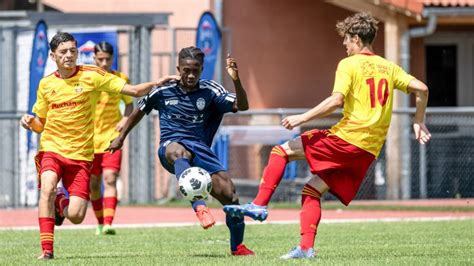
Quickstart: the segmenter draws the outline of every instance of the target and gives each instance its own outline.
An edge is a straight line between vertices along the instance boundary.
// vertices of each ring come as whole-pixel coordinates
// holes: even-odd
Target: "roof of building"
[[[397,9],[420,14],[423,10],[424,7],[474,7],[474,0],[382,0],[385,4]],[[380,0],[375,0],[378,1]]]
[[[469,7],[474,6],[474,0],[421,0],[424,6],[441,6],[446,7],[446,6],[465,7]]]

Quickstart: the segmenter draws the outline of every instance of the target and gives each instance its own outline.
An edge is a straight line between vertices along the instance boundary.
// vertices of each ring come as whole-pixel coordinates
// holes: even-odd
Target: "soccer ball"
[[[188,200],[193,201],[202,199],[206,199],[209,195],[212,189],[212,180],[210,174],[205,170],[199,167],[190,167],[183,172],[180,177],[178,182],[179,184],[179,189],[184,198]]]

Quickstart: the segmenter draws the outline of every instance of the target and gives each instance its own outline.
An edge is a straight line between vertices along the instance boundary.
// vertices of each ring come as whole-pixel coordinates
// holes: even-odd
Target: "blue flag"
[[[203,71],[200,78],[207,79],[213,79],[215,67],[216,62],[221,42],[221,32],[217,23],[212,13],[208,12],[204,12],[201,17],[199,21],[197,29],[196,42],[196,47],[200,48],[204,52],[205,56],[204,60]]]
[[[37,90],[40,80],[43,78],[49,50],[47,34],[47,26],[45,22],[41,20],[37,23],[34,35],[32,50],[32,54],[30,64],[29,92],[28,107],[28,113],[32,115],[32,109],[35,102],[36,102]],[[31,147],[31,131],[28,131],[27,139],[28,145],[28,151]]]

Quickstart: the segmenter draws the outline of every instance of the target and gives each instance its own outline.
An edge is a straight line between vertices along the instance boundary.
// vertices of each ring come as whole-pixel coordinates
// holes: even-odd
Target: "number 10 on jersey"
[[[378,81],[377,88],[377,92],[376,91],[375,88],[375,83],[376,83],[374,78],[368,78],[370,79],[366,79],[366,84],[369,85],[370,92],[370,96],[371,108],[376,108],[376,97],[382,108],[386,103],[389,95],[389,90],[388,81],[384,78],[383,78]],[[376,92],[377,93],[377,98],[376,96]]]

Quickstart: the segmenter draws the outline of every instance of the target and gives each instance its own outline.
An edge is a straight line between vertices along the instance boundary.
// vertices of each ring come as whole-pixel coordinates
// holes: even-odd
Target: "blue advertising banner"
[[[197,29],[196,42],[196,47],[200,48],[204,52],[205,56],[204,63],[204,68],[200,78],[205,79],[213,79],[215,67],[216,62],[221,42],[221,32],[217,23],[212,13],[208,12],[204,12],[201,17],[199,21]]]
[[[93,56],[94,54],[94,46],[100,42],[105,41],[111,44],[114,48],[114,52],[112,69],[117,70],[118,68],[118,57],[117,36],[117,32],[113,31],[108,32],[97,32],[71,33],[77,41],[78,50],[79,50],[78,64],[94,64]]]
[[[32,115],[32,110],[33,106],[36,101],[37,89],[40,81],[43,77],[48,56],[49,46],[48,47],[47,28],[47,24],[43,21],[39,21],[36,26],[35,30],[34,35],[30,65],[29,89],[28,108],[28,113]],[[28,149],[29,151],[31,147],[31,131],[28,131],[27,137]]]

